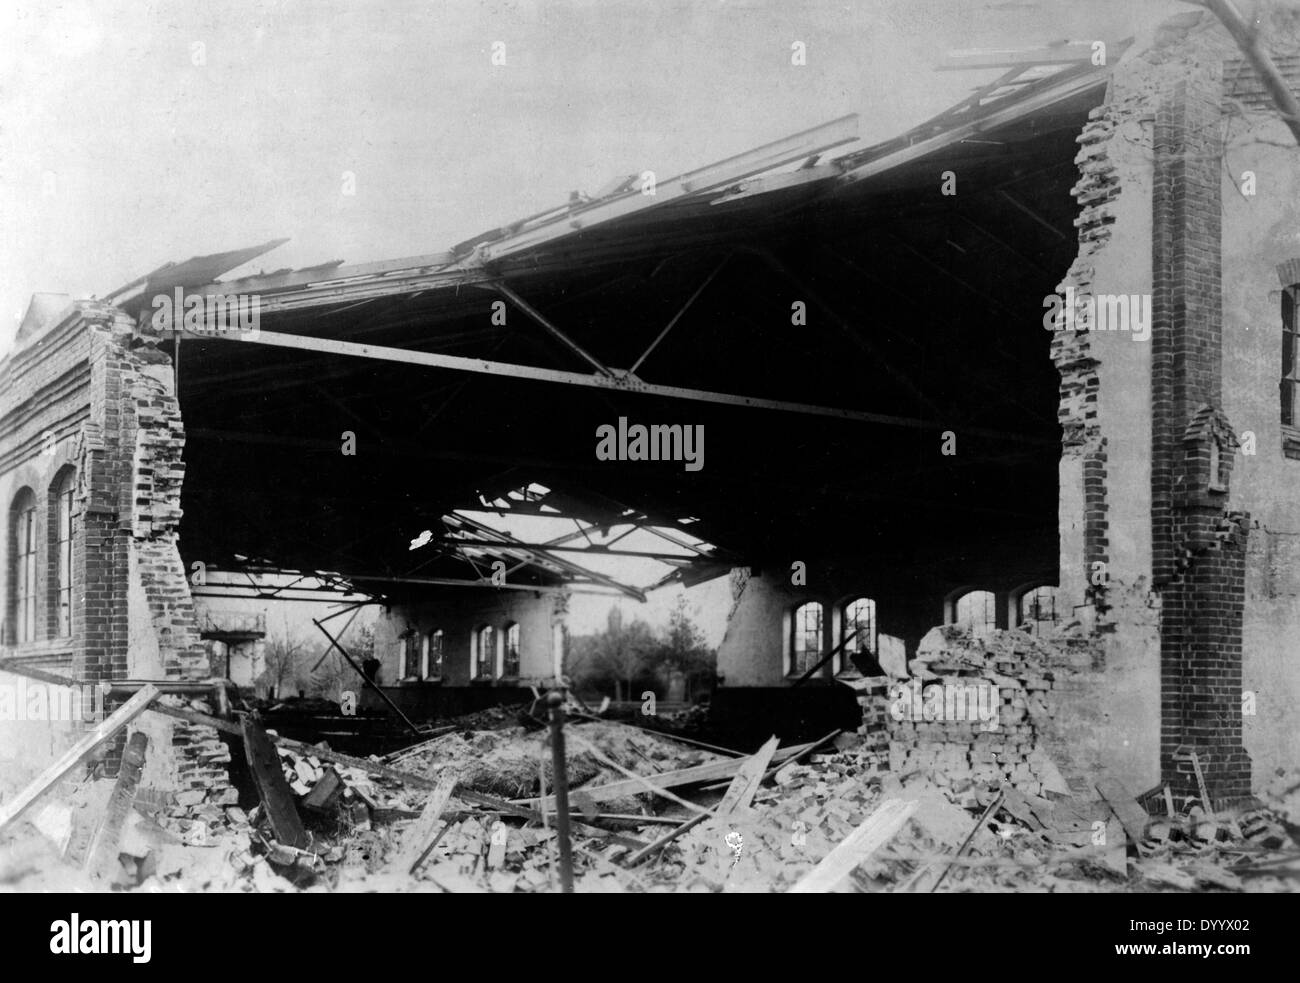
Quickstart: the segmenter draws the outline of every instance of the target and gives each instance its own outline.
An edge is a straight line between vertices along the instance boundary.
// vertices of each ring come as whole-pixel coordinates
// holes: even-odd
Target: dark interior
[[[628,368],[711,272],[714,278],[637,373],[649,382],[885,414],[920,422],[902,426],[656,397],[208,339],[182,341],[178,390],[188,433],[181,547],[185,560],[235,568],[237,554],[286,569],[339,571],[364,586],[366,575],[404,576],[416,566],[407,543],[446,513],[534,481],[572,496],[573,514],[607,523],[629,507],[664,525],[695,517],[688,530],[716,547],[723,562],[755,564],[786,556],[906,556],[918,533],[966,551],[991,538],[1054,543],[1057,518],[1058,376],[1050,358],[1043,303],[1075,257],[1075,139],[1100,88],[855,183],[821,182],[717,204],[695,199],[665,205],[566,238],[493,269],[515,292],[606,365]],[[492,290],[470,285],[264,315],[262,329],[586,372],[588,366],[511,303],[506,327],[491,324]],[[595,431],[623,416],[640,423],[704,424],[705,468],[688,473],[679,462],[598,462]],[[465,564],[449,555],[419,562],[420,575],[466,576]],[[357,456],[340,454],[340,433],[357,434]],[[792,302],[807,304],[807,326],[791,325]],[[944,430],[957,434],[956,456],[940,454]],[[956,175],[956,195],[940,193],[945,170]],[[1054,570],[1055,553],[1037,558]]]

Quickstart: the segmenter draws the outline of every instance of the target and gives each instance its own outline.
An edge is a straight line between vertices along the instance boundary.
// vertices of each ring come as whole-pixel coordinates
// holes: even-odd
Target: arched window
[[[520,668],[520,627],[517,623],[511,622],[506,627],[504,642],[504,654],[502,675],[507,678],[519,676]]]
[[[478,629],[475,635],[475,678],[493,678],[495,668],[496,646],[496,632],[492,626],[484,625]]]
[[[842,672],[855,666],[855,655],[858,662],[865,662],[874,667],[877,644],[876,604],[871,598],[859,597],[845,605],[841,625],[841,641],[845,643],[838,661]]]
[[[854,600],[845,606],[842,630],[842,639],[849,639],[845,649],[846,653],[865,651],[874,653],[876,646],[876,606],[874,600],[863,597]]]
[[[822,642],[823,606],[816,602],[807,602],[794,610],[792,622],[791,657],[791,673],[801,675],[814,667],[821,657]]]
[[[419,679],[421,659],[421,637],[417,630],[411,629],[405,636],[404,655],[404,663],[402,673],[402,679]]]
[[[440,678],[443,670],[443,647],[444,633],[440,629],[429,632],[425,641],[425,649],[424,678]]]
[[[1046,585],[1026,590],[1019,598],[1017,617],[1017,624],[1032,633],[1037,634],[1059,621],[1057,608],[1058,588]]]
[[[974,590],[961,595],[955,601],[953,607],[953,624],[970,626],[978,638],[987,635],[996,629],[996,596],[992,591]]]
[[[36,498],[30,488],[23,488],[16,497],[11,508],[10,531],[11,555],[13,559],[13,574],[10,603],[13,614],[14,642],[18,644],[35,641],[37,573]]]
[[[73,554],[73,499],[75,487],[75,471],[68,469],[61,474],[52,491],[51,527],[54,577],[50,587],[51,618],[55,637],[67,637],[72,634],[71,613]]]

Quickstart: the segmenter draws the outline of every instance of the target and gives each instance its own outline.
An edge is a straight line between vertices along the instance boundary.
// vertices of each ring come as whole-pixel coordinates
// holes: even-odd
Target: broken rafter
[[[581,576],[591,581],[614,589],[644,603],[646,599],[644,592],[638,588],[627,585],[617,580],[558,557],[554,557],[544,550],[526,546],[511,535],[497,530],[457,512],[454,512],[443,520],[449,524],[451,520],[462,523],[483,536],[497,539],[493,544],[519,551],[525,552],[557,567],[567,574]]]
[[[1280,116],[1298,142],[1300,142],[1300,106],[1286,81],[1261,44],[1258,23],[1253,31],[1245,22],[1230,0],[1201,0],[1217,16],[1232,36],[1259,76]]]
[[[1005,84],[1028,69],[1044,65],[1078,65],[1090,63],[1093,55],[1093,41],[1062,42],[1038,47],[1008,49],[980,49],[953,51],[944,56],[934,68],[939,71],[954,71],[975,69],[1008,68],[1013,69],[999,80],[999,84]]]
[[[691,562],[693,557],[650,551],[620,550],[611,550],[606,546],[594,544],[587,546],[569,546],[556,543],[504,543],[492,540],[467,540],[449,538],[434,541],[446,546],[492,547],[501,550],[535,551],[539,552],[558,551],[619,557],[637,557],[655,559],[664,562]]]
[[[858,116],[851,114],[694,171],[657,182],[650,191],[643,191],[640,180],[633,189],[580,207],[554,210],[540,223],[478,247],[472,262],[488,263],[551,243],[556,240],[591,228],[596,225],[666,204],[677,199],[728,187],[743,179],[799,161],[857,139]]]
[[[568,348],[593,367],[601,375],[612,378],[614,374],[611,370],[572,339],[543,315],[529,304],[505,283],[500,281],[490,284],[492,288],[506,297],[516,306]]]
[[[629,374],[635,374],[637,370],[684,315],[727,263],[731,254],[727,254],[705,278],[674,315],[666,325],[629,369]]]

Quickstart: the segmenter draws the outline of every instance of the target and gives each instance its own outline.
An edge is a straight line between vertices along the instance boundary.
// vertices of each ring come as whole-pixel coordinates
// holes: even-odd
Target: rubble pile
[[[490,731],[450,733],[426,743],[420,750],[400,758],[403,769],[432,778],[448,766],[457,769],[463,787],[510,797],[534,796],[551,790],[552,766],[547,731],[530,732],[519,726]],[[639,772],[667,771],[717,760],[721,756],[681,745],[644,730],[610,721],[579,724],[579,732],[620,766]],[[567,778],[572,787],[591,781],[599,783],[623,778],[623,774],[600,762],[587,750],[572,747],[566,757]]]
[[[973,783],[1000,782],[1030,794],[1069,791],[1064,779],[1039,744],[1040,731],[1055,714],[1052,692],[1061,657],[1060,646],[1050,639],[1018,631],[997,631],[981,638],[963,626],[944,626],[927,633],[909,666],[913,678],[905,682],[875,678],[857,684],[864,721],[860,732],[874,744],[889,743],[890,770],[903,777],[916,772],[929,775],[935,783],[963,790]]]
[[[1208,803],[1152,792],[1138,798],[1097,775],[1093,795],[1052,791],[1029,744],[1006,745],[1007,761],[971,761],[959,776],[931,767],[898,768],[897,739],[884,749],[874,733],[830,735],[814,744],[781,747],[775,738],[751,755],[715,753],[619,722],[577,720],[566,726],[574,890],[585,892],[692,892],[1287,891],[1300,879],[1299,772],[1274,775],[1262,802],[1215,813]],[[387,759],[357,758],[264,732],[251,716],[241,722],[259,801],[246,807],[138,790],[120,830],[108,822],[115,782],[96,778],[62,784],[59,797],[0,830],[0,888],[21,890],[60,884],[71,890],[535,893],[560,891],[561,875],[547,733],[497,721],[494,731],[463,729],[421,741]],[[1047,681],[1033,641],[948,639],[926,649],[916,668],[937,678]],[[1030,703],[1042,689],[998,684],[1000,710]],[[978,749],[979,733],[967,744],[955,739],[934,743]]]

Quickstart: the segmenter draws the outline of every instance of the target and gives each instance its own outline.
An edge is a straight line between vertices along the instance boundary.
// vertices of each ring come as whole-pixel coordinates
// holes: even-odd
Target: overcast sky
[[[99,296],[166,262],[289,236],[291,241],[240,272],[310,265],[333,259],[358,262],[438,251],[487,229],[563,202],[574,189],[592,193],[615,176],[652,169],[661,179],[850,113],[861,114],[860,134],[867,143],[888,138],[951,105],[996,72],[933,72],[936,58],[953,49],[1123,38],[1189,6],[1170,0],[545,0],[247,0],[203,2],[5,1],[0,4],[0,356],[35,291]],[[806,44],[806,66],[790,65],[793,41]],[[505,44],[505,66],[492,65],[493,42]],[[355,175],[355,196],[343,195],[345,171]]]

